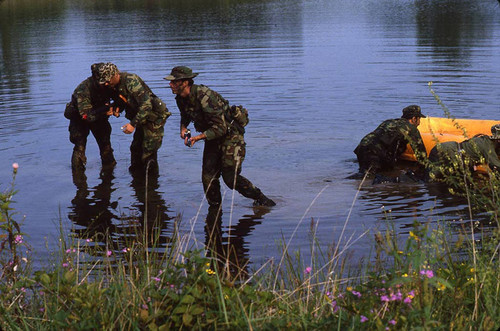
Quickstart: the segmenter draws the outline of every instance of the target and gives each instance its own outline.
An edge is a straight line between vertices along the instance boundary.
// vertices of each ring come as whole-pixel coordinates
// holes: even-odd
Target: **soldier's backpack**
[[[229,110],[229,116],[230,124],[234,125],[242,135],[245,131],[244,127],[249,123],[248,111],[247,109],[240,105],[236,106],[237,105],[232,105]]]

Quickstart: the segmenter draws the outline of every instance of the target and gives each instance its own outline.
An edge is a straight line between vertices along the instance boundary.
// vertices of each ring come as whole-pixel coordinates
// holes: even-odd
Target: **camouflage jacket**
[[[495,150],[495,144],[487,135],[480,135],[459,143],[452,141],[440,143],[433,148],[438,150],[440,155],[439,161],[444,161],[448,160],[452,163],[460,155],[462,155],[470,160],[475,165],[482,164],[486,164],[490,166],[490,168],[500,170],[500,161]],[[436,153],[430,151],[434,154]]]
[[[207,140],[216,139],[225,136],[228,132],[228,125],[225,117],[229,110],[229,102],[216,92],[203,85],[198,85],[192,84],[189,96],[185,97],[176,96],[176,102],[181,114],[181,119],[180,123],[186,127],[192,122],[196,130],[205,134]]]
[[[171,114],[166,107],[162,100],[156,96],[144,81],[136,74],[124,72],[120,72],[120,82],[112,91],[112,99],[119,105],[121,109],[125,108],[125,117],[130,120],[130,124],[135,127],[139,125],[145,125],[148,121],[153,122],[164,122]]]
[[[416,126],[410,123],[407,119],[401,118],[385,120],[372,132],[365,136],[355,150],[355,154],[369,152],[374,153],[387,162],[391,163],[395,163],[406,149],[409,142],[415,154],[417,160],[422,161],[427,157],[426,149],[419,131]]]
[[[103,111],[95,112],[95,110],[104,107],[106,103],[110,103],[110,94],[99,86],[92,77],[88,77],[76,87],[72,95],[71,107],[70,112],[74,112],[67,117],[69,118],[75,118],[77,117],[86,119],[88,121],[92,122],[98,119],[107,117]]]

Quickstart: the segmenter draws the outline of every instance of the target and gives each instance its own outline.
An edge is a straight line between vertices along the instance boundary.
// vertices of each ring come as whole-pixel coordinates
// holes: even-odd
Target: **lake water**
[[[224,197],[222,227],[224,242],[231,238],[241,256],[255,264],[280,255],[276,243],[284,237],[293,250],[309,251],[311,219],[316,227],[321,244],[348,243],[352,255],[364,257],[372,243],[373,233],[365,231],[385,226],[387,218],[393,219],[396,230],[405,235],[413,221],[431,222],[467,219],[468,212],[462,202],[425,184],[360,185],[360,181],[344,179],[358,169],[353,151],[360,139],[385,119],[400,117],[402,107],[418,103],[426,115],[443,116],[443,112],[428,89],[428,81],[456,118],[499,119],[500,103],[500,9],[497,0],[259,0],[211,1],[202,0],[148,1],[5,0],[0,2],[0,190],[7,190],[12,178],[12,163],[19,163],[14,206],[19,220],[25,216],[23,229],[38,261],[45,259],[46,248],[57,245],[60,221],[69,235],[90,228],[109,229],[120,250],[126,230],[141,223],[145,205],[144,182],[128,174],[130,137],[119,130],[127,122],[123,117],[110,119],[113,128],[112,143],[118,163],[111,177],[100,178],[100,158],[94,138],[88,137],[86,178],[73,182],[70,164],[72,149],[63,112],[75,87],[90,74],[91,63],[113,61],[120,70],[139,74],[174,114],[167,120],[163,145],[159,152],[160,176],[148,184],[148,211],[161,207],[163,237],[171,235],[175,216],[182,215],[181,232],[192,233],[200,246],[205,242],[204,223],[207,212],[201,181],[202,143],[187,149],[179,138],[179,112],[164,78],[175,65],[187,65],[200,74],[194,82],[204,84],[221,93],[232,104],[242,104],[250,110],[250,122],[246,132],[247,154],[242,173],[278,203],[276,207],[266,211],[252,208],[252,201],[235,194],[222,184]]]

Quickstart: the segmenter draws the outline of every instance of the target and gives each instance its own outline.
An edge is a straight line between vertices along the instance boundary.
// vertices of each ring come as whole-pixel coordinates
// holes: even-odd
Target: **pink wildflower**
[[[16,235],[14,241],[15,244],[21,244],[23,241],[23,237],[20,235]]]
[[[403,301],[404,303],[409,304],[412,302],[412,298],[408,296],[409,297],[406,297]]]
[[[382,297],[381,295],[381,301],[384,302],[388,302],[390,301],[388,296],[387,295],[383,295]]]
[[[304,273],[306,274],[310,274],[312,270],[312,268],[310,267],[306,267]]]
[[[361,298],[361,296],[362,296],[360,292],[356,291],[353,290],[351,293],[359,298]]]
[[[392,325],[396,325],[397,322],[394,320],[390,320],[388,323]]]
[[[360,319],[361,323],[363,323],[369,320],[366,316],[362,315],[361,314]]]
[[[428,270],[424,269],[425,270],[421,270],[420,273],[421,275],[425,275],[428,278],[433,278],[434,276],[433,272],[432,270]]]
[[[108,257],[112,255],[112,251],[107,250],[109,251],[106,252],[106,256],[108,256]]]

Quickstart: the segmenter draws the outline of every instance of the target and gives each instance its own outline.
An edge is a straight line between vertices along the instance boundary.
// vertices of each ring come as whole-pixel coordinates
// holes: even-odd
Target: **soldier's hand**
[[[133,126],[129,123],[121,127],[122,131],[127,134],[130,134],[134,132],[135,128],[134,126]]]
[[[109,116],[113,115],[114,111],[112,106],[111,105],[106,113],[107,116]]]
[[[117,107],[113,107],[113,114],[115,117],[119,117],[120,115],[120,108],[116,106]]]
[[[186,131],[187,133],[188,129],[183,127],[184,128],[181,128],[180,134],[180,138],[184,140],[185,140],[186,136]]]

